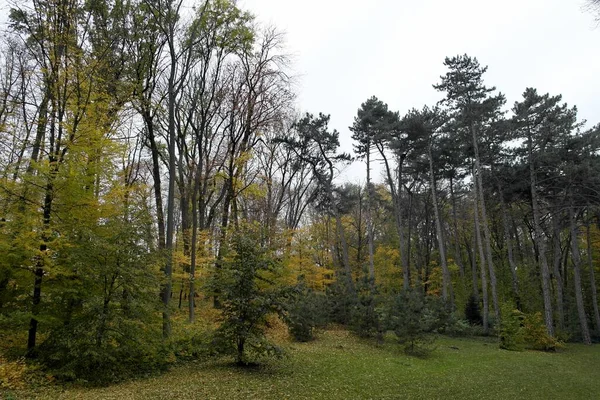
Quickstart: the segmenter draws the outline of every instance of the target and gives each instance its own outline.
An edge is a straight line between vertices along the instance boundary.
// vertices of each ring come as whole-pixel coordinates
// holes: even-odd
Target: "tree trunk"
[[[501,199],[502,217],[503,221],[504,235],[504,239],[506,244],[508,256],[509,268],[511,273],[513,294],[514,295],[517,309],[521,310],[522,308],[520,297],[519,288],[519,283],[517,273],[517,266],[514,259],[513,246],[510,233],[510,229],[508,219],[508,214],[504,200],[502,199],[502,195],[500,195]]]
[[[481,164],[479,155],[477,133],[474,125],[471,125],[475,158],[475,163],[477,175],[473,177],[478,188],[476,192],[479,196],[480,201],[481,219],[481,223],[483,226],[483,234],[487,261],[490,277],[490,284],[492,292],[492,297],[496,321],[500,321],[500,311],[498,302],[496,277],[493,262],[491,247],[491,237],[487,215],[483,190]]]
[[[588,220],[586,224],[586,231],[587,253],[587,258],[589,271],[590,285],[591,290],[592,294],[592,299],[594,316],[594,320],[596,331],[596,335],[600,336],[600,314],[598,304],[597,288],[596,284],[594,267],[591,242],[590,221]]]
[[[196,261],[196,256],[198,244],[197,241],[198,223],[199,219],[198,212],[198,195],[200,183],[200,171],[198,165],[194,171],[194,184],[192,192],[192,224],[191,247],[190,273],[189,276],[189,314],[188,318],[190,323],[193,323],[195,319],[195,283]]]
[[[392,197],[396,229],[399,237],[399,247],[401,266],[403,273],[403,288],[406,292],[410,286],[410,271],[408,259],[408,252],[406,244],[406,240],[402,215],[401,204],[402,182],[401,178],[402,174],[402,166],[404,157],[400,156],[398,162],[398,187],[396,188],[389,163],[383,146],[377,143],[377,147],[384,162],[388,184]]]
[[[536,174],[533,158],[533,147],[531,134],[528,138],[528,152],[530,179],[530,185],[532,206],[534,222],[534,231],[535,237],[534,241],[538,250],[538,255],[542,281],[542,286],[544,305],[544,311],[546,327],[547,331],[550,336],[554,336],[553,312],[552,307],[550,275],[546,255],[546,244],[542,233],[541,218],[538,200]]]
[[[371,210],[371,194],[370,171],[370,144],[367,145],[366,160],[366,170],[367,174],[366,181],[366,212],[367,234],[369,257],[369,273],[370,285],[374,287],[375,281],[374,256],[373,229]]]
[[[474,214],[475,230],[477,245],[479,252],[479,259],[481,278],[481,283],[483,302],[483,310],[482,316],[484,333],[487,335],[489,330],[488,316],[489,312],[486,267],[484,250],[480,227],[477,189],[475,188],[474,199]]]
[[[431,137],[428,144],[428,153],[430,172],[430,182],[436,229],[438,246],[441,261],[443,282],[442,289],[442,296],[445,302],[448,302],[451,309],[453,308],[453,294],[451,278],[447,263],[443,232],[440,214],[438,206],[436,190],[436,184],[434,175],[433,160],[431,148]]]
[[[553,215],[552,221],[553,225],[553,270],[556,282],[556,293],[558,321],[558,326],[562,331],[565,325],[564,312],[564,285],[560,268],[562,256],[560,234],[560,225],[558,219],[558,212]]]
[[[574,271],[574,281],[576,302],[583,341],[586,344],[591,344],[591,340],[583,298],[583,291],[581,283],[581,260],[578,239],[578,235],[575,218],[575,213],[572,205],[569,209],[570,219],[571,244],[572,250],[572,256]]]
[[[471,245],[469,245],[467,238],[465,238],[465,244],[468,251],[469,258],[471,267],[472,277],[472,287],[473,295],[477,303],[479,303],[480,296],[479,295],[479,290],[477,268],[477,260],[476,249],[478,248],[477,241],[476,231],[474,228],[471,240]]]
[[[456,262],[459,267],[460,274],[464,287],[465,267],[461,252],[458,225],[458,220],[456,208],[456,198],[454,190],[454,181],[452,177],[450,177],[449,184],[450,195],[452,208],[452,219],[454,231],[454,250]]]
[[[163,338],[168,338],[171,333],[171,329],[169,303],[171,297],[172,285],[173,257],[173,239],[174,231],[176,163],[175,144],[176,139],[175,124],[175,108],[176,98],[175,77],[177,69],[177,56],[175,52],[174,22],[169,22],[169,28],[168,42],[170,58],[170,73],[168,81],[168,153],[169,157],[168,166],[169,173],[167,207],[166,246],[165,281],[163,285]]]

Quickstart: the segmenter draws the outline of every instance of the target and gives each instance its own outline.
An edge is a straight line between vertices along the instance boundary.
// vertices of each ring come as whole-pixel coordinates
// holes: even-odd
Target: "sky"
[[[444,96],[432,87],[446,71],[443,62],[445,57],[466,54],[478,58],[479,62],[489,68],[484,78],[487,86],[494,86],[506,96],[508,108],[518,101],[526,87],[537,88],[539,93],[562,94],[565,102],[578,107],[580,120],[586,119],[588,128],[600,122],[600,24],[585,8],[585,0],[415,0],[237,0],[240,7],[253,13],[261,23],[276,26],[286,37],[286,53],[292,57],[292,72],[296,77],[297,107],[300,112],[331,114],[330,128],[340,131],[341,151],[352,152],[352,142],[349,128],[360,105],[373,95],[388,104],[390,109],[404,114],[410,109],[434,104]],[[364,164],[354,163],[343,171],[341,179],[364,184]],[[0,22],[5,22],[10,1],[0,0]]]
[[[525,87],[535,87],[539,93],[562,94],[564,102],[578,107],[580,119],[588,120],[588,128],[600,122],[600,27],[593,15],[585,11],[585,0],[511,0],[495,1],[473,0],[422,0],[418,1],[392,0],[353,1],[349,0],[239,0],[239,6],[255,14],[261,23],[274,25],[286,34],[287,52],[293,59],[292,68],[297,77],[298,108],[302,112],[331,114],[330,127],[339,131],[342,151],[350,152],[352,148],[350,126],[360,105],[373,95],[387,103],[390,109],[404,114],[410,109],[434,104],[444,96],[431,87],[446,71],[443,62],[445,57],[467,53],[489,68],[484,78],[486,85],[493,86],[506,95],[508,107],[520,100]],[[357,183],[364,177],[364,165],[356,163],[344,170],[342,176]]]

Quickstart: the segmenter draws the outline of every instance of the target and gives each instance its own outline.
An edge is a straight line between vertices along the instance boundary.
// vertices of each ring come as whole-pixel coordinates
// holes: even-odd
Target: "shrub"
[[[115,321],[102,342],[98,342],[92,320],[82,318],[72,321],[69,325],[51,332],[47,340],[40,346],[38,354],[40,362],[49,369],[49,372],[59,380],[87,382],[96,385],[112,383],[143,374],[165,369],[169,361],[166,354],[168,350],[161,343],[158,329],[149,330],[142,322],[138,323],[131,321]]]
[[[502,319],[499,332],[500,348],[508,350],[520,351],[527,349],[546,351],[553,351],[562,346],[561,342],[548,334],[540,312],[529,314],[525,314],[520,311],[515,309],[509,303],[502,306]]]
[[[523,321],[523,335],[528,348],[536,350],[547,351],[554,351],[558,348],[562,347],[562,344],[555,338],[548,334],[540,311],[535,313],[526,315]]]
[[[326,293],[328,308],[328,322],[332,322],[343,325],[347,325],[351,323],[353,310],[358,300],[355,291],[350,289],[346,275],[342,272],[337,274],[337,278],[335,282],[327,288]]]
[[[447,316],[444,310],[443,301],[433,296],[425,296],[417,290],[411,290],[397,295],[393,300],[387,312],[387,327],[393,330],[403,347],[406,354],[418,356],[425,356],[435,349],[434,344],[435,338],[432,334],[445,325]]]
[[[501,349],[516,351],[522,351],[525,346],[525,340],[523,332],[523,322],[525,315],[520,311],[516,309],[509,303],[504,303],[501,308],[502,317],[499,332],[499,345]]]
[[[314,339],[314,327],[323,326],[327,323],[327,305],[325,296],[314,291],[301,282],[294,290],[292,295],[287,302],[284,316],[284,320],[287,324],[289,333],[296,341],[303,342],[307,342]]]
[[[355,303],[351,310],[349,327],[357,336],[365,338],[376,338],[379,340],[383,340],[383,328],[381,318],[382,311],[380,307],[381,301],[379,297],[377,288],[371,280],[367,278],[360,281],[357,287],[357,295]]]

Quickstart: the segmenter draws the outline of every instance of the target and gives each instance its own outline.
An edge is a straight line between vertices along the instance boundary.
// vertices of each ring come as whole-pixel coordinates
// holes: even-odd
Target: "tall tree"
[[[523,101],[515,103],[513,110],[514,114],[513,121],[517,136],[525,140],[522,150],[528,168],[533,220],[534,239],[541,273],[545,320],[548,333],[554,336],[553,311],[551,293],[551,278],[546,253],[547,246],[544,236],[542,222],[543,204],[539,194],[540,188],[538,177],[543,166],[557,162],[551,151],[553,143],[563,135],[567,135],[575,128],[576,118],[576,109],[569,109],[566,104],[560,104],[561,96],[539,95],[535,89],[527,88],[523,94]]]
[[[445,123],[445,116],[436,108],[432,109],[425,107],[421,110],[412,110],[404,117],[403,122],[404,130],[409,132],[409,137],[419,138],[423,142],[426,149],[426,157],[428,161],[430,185],[433,205],[438,247],[442,270],[442,297],[452,309],[453,303],[453,293],[450,272],[448,267],[442,217],[438,200],[436,178],[436,171],[434,168],[434,159],[433,152],[435,137],[439,130]]]
[[[476,208],[480,214],[481,221],[482,233],[482,243],[485,247],[485,261],[481,259],[481,264],[487,262],[495,314],[498,321],[500,314],[498,299],[496,277],[491,246],[491,236],[483,189],[483,176],[482,157],[480,151],[480,144],[490,123],[499,116],[501,107],[506,103],[503,94],[490,95],[495,91],[495,87],[487,88],[483,82],[483,76],[487,69],[479,64],[478,60],[467,55],[461,55],[445,59],[444,64],[449,70],[441,79],[441,83],[433,86],[437,89],[446,93],[446,98],[440,102],[450,107],[452,122],[460,133],[466,134],[465,139],[469,138],[472,146],[468,154],[473,160],[473,179]],[[488,285],[485,281],[481,285]]]

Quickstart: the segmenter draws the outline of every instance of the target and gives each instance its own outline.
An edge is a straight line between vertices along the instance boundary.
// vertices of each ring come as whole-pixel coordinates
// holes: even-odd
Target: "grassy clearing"
[[[105,388],[69,388],[49,387],[33,392],[20,391],[11,393],[14,399],[218,399],[440,399],[596,399],[600,391],[600,346],[588,347],[574,344],[557,353],[525,352],[520,353],[500,350],[493,339],[474,339],[440,338],[437,342],[438,349],[426,360],[405,356],[391,340],[379,347],[352,337],[346,331],[326,331],[315,342],[302,344],[287,343],[288,357],[270,362],[258,369],[242,370],[226,362],[194,363],[179,366],[160,376],[120,384]]]

